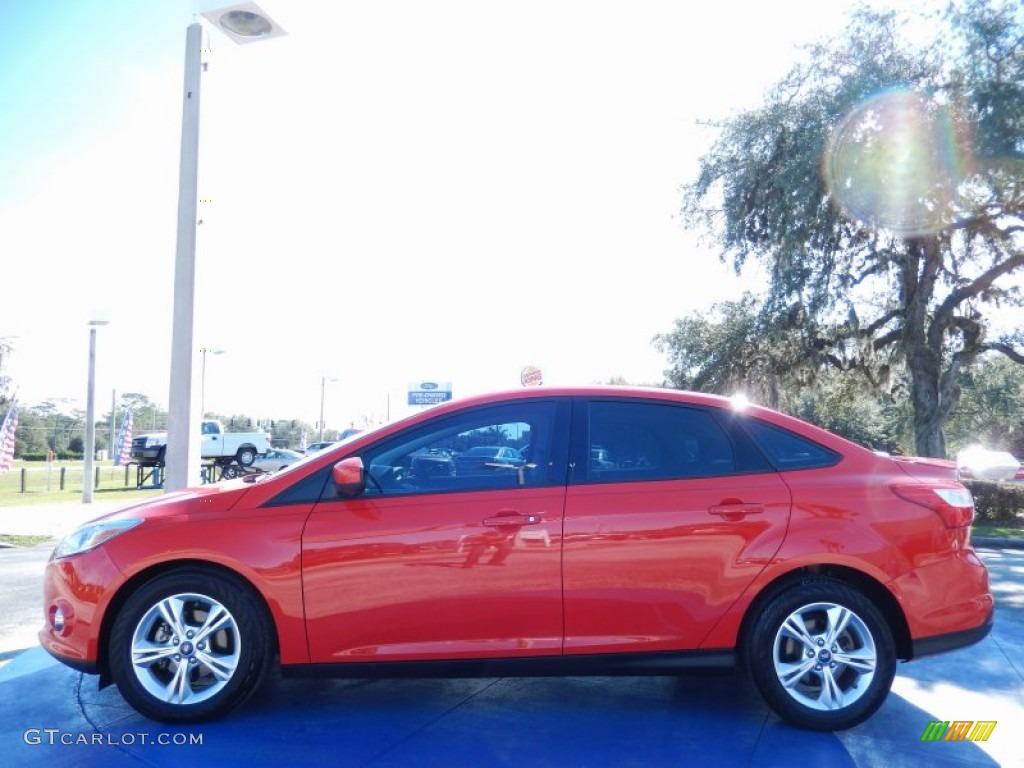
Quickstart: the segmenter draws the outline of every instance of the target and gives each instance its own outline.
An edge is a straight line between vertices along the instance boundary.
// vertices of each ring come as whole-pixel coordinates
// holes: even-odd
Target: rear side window
[[[832,466],[839,462],[842,457],[839,453],[787,430],[765,422],[750,418],[743,423],[752,438],[778,471],[820,468]]]
[[[735,474],[745,469],[738,466],[737,455],[730,437],[711,414],[703,409],[632,401],[594,401],[589,404],[589,413],[586,479],[590,482],[620,482],[634,480],[658,480],[709,477]]]

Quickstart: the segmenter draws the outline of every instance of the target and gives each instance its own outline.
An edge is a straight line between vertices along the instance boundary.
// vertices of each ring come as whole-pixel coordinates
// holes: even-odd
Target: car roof
[[[429,408],[404,420],[407,424],[467,407],[527,399],[558,397],[619,398],[637,398],[711,407],[743,413],[796,432],[834,449],[844,452],[848,450],[869,451],[862,446],[803,420],[772,409],[751,403],[741,396],[735,397],[660,387],[607,385],[559,386],[543,386],[500,390],[457,398]]]
[[[456,410],[468,406],[502,402],[510,400],[555,397],[634,397],[648,399],[663,399],[667,401],[707,405],[722,408],[732,408],[737,406],[737,401],[725,396],[657,387],[608,385],[560,386],[525,387],[501,390],[456,398],[441,404],[433,406],[422,413],[436,414],[449,410]],[[748,408],[753,412],[763,411],[769,414],[777,413],[751,404]]]

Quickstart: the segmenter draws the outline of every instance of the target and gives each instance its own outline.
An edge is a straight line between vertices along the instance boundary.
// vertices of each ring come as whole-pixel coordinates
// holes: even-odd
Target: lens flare
[[[937,232],[948,226],[961,212],[966,203],[965,187],[972,166],[967,123],[957,115],[955,108],[917,92],[901,89],[880,93],[861,103],[838,123],[830,139],[823,161],[825,183],[834,201],[848,217],[870,227],[887,230],[901,236],[919,236]]]

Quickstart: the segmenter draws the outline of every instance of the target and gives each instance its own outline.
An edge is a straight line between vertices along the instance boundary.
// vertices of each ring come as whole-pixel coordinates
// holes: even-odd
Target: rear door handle
[[[764,512],[764,505],[757,503],[746,503],[738,501],[725,500],[720,504],[709,507],[708,512],[713,515],[717,515],[730,520],[738,520],[750,514],[758,514]]]
[[[482,524],[493,527],[533,525],[538,524],[543,520],[539,514],[529,514],[525,515],[517,513],[494,516],[484,519]]]

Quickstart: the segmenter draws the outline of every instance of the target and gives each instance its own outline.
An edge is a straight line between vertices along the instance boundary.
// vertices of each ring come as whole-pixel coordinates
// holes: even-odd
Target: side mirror
[[[332,475],[338,495],[350,498],[358,496],[364,492],[366,484],[364,466],[360,456],[343,459],[335,464],[332,471]]]

